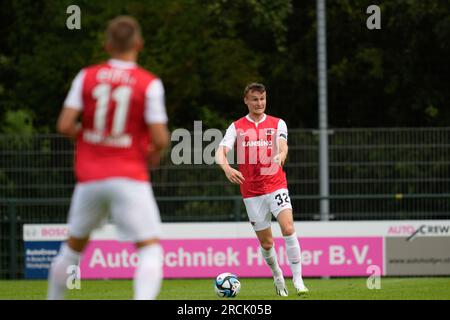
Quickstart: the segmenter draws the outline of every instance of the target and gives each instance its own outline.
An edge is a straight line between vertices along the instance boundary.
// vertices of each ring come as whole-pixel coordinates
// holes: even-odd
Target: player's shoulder
[[[136,65],[134,69],[133,67],[132,70],[139,75],[140,78],[145,78],[149,80],[159,79],[159,77],[155,74],[146,69],[139,65]],[[106,61],[100,63],[89,65],[87,66],[82,69],[86,72],[94,72],[99,70],[103,68],[112,68],[111,64]]]
[[[106,62],[101,62],[103,63],[100,63],[88,65],[84,67],[78,72],[78,76],[81,76],[83,80],[84,79],[91,79],[95,78],[99,70],[108,66]]]
[[[267,115],[267,119],[274,125],[281,125],[286,126],[286,122],[281,118],[273,116],[271,116]]]
[[[234,125],[239,125],[245,123],[249,122],[248,121],[247,116],[244,116],[240,118],[233,122]]]
[[[158,75],[150,71],[139,65],[137,65],[135,70],[139,75],[140,77],[147,78],[147,79],[152,80],[159,79]]]
[[[88,65],[81,69],[81,71],[88,72],[96,71],[100,69],[108,66],[107,61],[99,63]]]
[[[278,127],[280,123],[280,121],[284,121],[282,119],[271,115],[266,114],[266,118],[264,119],[265,125],[265,126],[274,127]]]
[[[266,119],[273,122],[279,122],[280,120],[283,121],[281,118],[275,116],[269,115],[266,114]]]
[[[157,89],[159,93],[162,89],[163,91],[162,83],[159,77],[155,74],[139,65],[138,64],[134,70],[133,74],[137,79],[138,86],[141,87],[143,91],[148,92],[148,89]],[[153,86],[157,81],[159,84],[157,87]]]

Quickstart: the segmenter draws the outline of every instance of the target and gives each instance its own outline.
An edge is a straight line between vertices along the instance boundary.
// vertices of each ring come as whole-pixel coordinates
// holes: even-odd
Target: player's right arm
[[[73,140],[75,140],[79,131],[81,130],[81,126],[78,122],[78,118],[80,114],[80,111],[69,107],[64,107],[59,116],[57,124],[57,131],[61,134]]]
[[[216,163],[221,167],[229,181],[235,184],[242,184],[245,180],[245,179],[242,174],[242,173],[235,169],[230,166],[226,158],[227,153],[231,150],[227,147],[223,146],[219,146],[217,151],[216,154]]]
[[[83,107],[82,93],[82,89],[85,72],[83,69],[77,75],[73,81],[69,92],[64,102],[64,105],[57,122],[57,131],[61,134],[67,137],[75,140],[78,133],[81,129],[81,126],[78,122],[79,115],[81,114]]]
[[[236,131],[234,125],[235,124],[231,124],[227,130],[225,136],[219,146],[217,150],[215,159],[217,164],[221,167],[229,181],[235,184],[242,184],[245,180],[241,172],[231,167],[228,162],[227,157],[228,152],[231,150],[236,140]]]

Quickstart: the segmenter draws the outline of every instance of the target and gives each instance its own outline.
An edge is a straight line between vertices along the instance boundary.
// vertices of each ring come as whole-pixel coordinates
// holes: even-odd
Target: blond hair
[[[244,97],[246,97],[248,92],[252,91],[256,91],[262,93],[266,91],[265,87],[263,84],[257,83],[251,83],[247,85],[244,90]]]
[[[135,46],[136,42],[142,39],[141,30],[140,26],[136,19],[130,16],[119,16],[109,21],[106,31],[106,41],[111,47],[114,51],[118,53],[122,53],[126,52],[130,50]]]

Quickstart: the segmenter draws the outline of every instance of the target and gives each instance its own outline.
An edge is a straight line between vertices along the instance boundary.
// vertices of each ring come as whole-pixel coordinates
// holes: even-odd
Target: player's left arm
[[[287,127],[286,123],[282,120],[280,118],[277,130],[277,146],[278,152],[274,158],[274,162],[280,165],[280,166],[284,166],[288,153],[287,132]]]
[[[78,134],[81,129],[81,124],[77,122],[83,108],[82,89],[85,74],[85,70],[81,70],[77,75],[73,81],[69,92],[64,102],[64,106],[59,116],[56,127],[58,132],[63,135],[74,140],[75,140]]]
[[[277,155],[279,159],[278,160],[279,165],[284,166],[284,164],[286,160],[288,152],[288,147],[287,140],[281,139],[283,138],[278,138],[278,145],[279,151],[278,155]]]
[[[81,130],[81,126],[78,122],[78,118],[80,114],[80,110],[65,106],[59,116],[57,123],[57,131],[61,134],[71,139],[75,140],[79,131]]]
[[[160,79],[155,79],[148,87],[146,91],[145,114],[144,113],[145,120],[148,126],[148,131],[152,141],[149,147],[148,158],[148,164],[153,168],[159,166],[161,156],[164,151],[170,145],[170,133],[167,126],[168,120],[165,104],[165,95],[163,83]]]

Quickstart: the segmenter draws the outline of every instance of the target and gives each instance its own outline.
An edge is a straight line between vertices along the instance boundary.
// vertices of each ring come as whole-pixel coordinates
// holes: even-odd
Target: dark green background
[[[269,113],[284,118],[290,128],[317,128],[316,4],[314,0],[293,1],[281,0],[190,1],[185,0],[131,1],[113,1],[11,0],[2,2],[0,14],[0,132],[54,132],[55,121],[71,82],[80,68],[106,58],[102,48],[103,31],[109,19],[120,14],[133,14],[142,24],[146,47],[139,60],[140,64],[158,74],[164,80],[171,129],[182,127],[192,129],[194,120],[203,120],[205,127],[226,128],[230,121],[243,115],[246,110],[241,98],[243,88],[249,81],[261,81],[268,86]],[[329,125],[335,128],[343,127],[446,126],[450,121],[450,110],[448,103],[450,96],[449,62],[450,50],[450,1],[412,0],[383,1],[363,0],[328,0],[327,5],[329,104]],[[71,3],[81,7],[81,30],[66,29],[67,8]],[[367,30],[367,7],[373,3],[381,7],[381,30]]]

